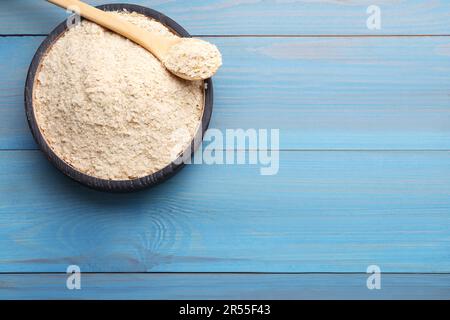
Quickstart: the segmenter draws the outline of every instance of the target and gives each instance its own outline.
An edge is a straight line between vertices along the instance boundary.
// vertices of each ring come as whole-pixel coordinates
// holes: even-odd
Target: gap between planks
[[[81,272],[84,274],[89,274],[94,275],[98,274],[113,275],[134,274],[138,275],[140,274],[144,275],[147,274],[188,275],[367,275],[367,272],[254,272],[250,271],[236,272],[219,272],[221,271],[213,272],[166,272],[156,271],[154,272],[151,271],[147,272]],[[382,272],[382,274],[389,275],[450,275],[450,272]],[[64,275],[68,273],[64,272],[0,272],[0,276],[3,275]]]
[[[440,152],[445,153],[450,152],[450,149],[292,149],[286,148],[288,149],[216,149],[216,151],[223,152],[233,151],[238,152],[251,152],[266,151],[291,152],[365,152],[394,152],[398,153],[405,152],[418,152],[422,153],[435,152]],[[34,151],[38,152],[42,150],[36,148],[25,148],[21,149],[0,149],[0,152],[27,152]]]
[[[388,34],[384,35],[380,34],[376,35],[361,35],[357,34],[341,35],[334,35],[330,34],[320,35],[307,34],[301,35],[303,34],[286,35],[268,34],[264,35],[242,34],[240,35],[192,35],[192,37],[205,38],[393,38],[400,37],[404,38],[425,37],[450,37],[450,34],[418,34],[414,35],[394,34]],[[0,37],[44,37],[48,36],[48,34],[0,34]]]

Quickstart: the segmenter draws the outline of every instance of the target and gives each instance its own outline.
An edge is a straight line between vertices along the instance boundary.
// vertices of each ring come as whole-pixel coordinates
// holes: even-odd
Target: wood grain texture
[[[165,13],[185,27],[190,33],[200,35],[329,35],[348,35],[437,34],[450,34],[450,3],[446,0],[414,0],[402,1],[380,0],[349,0],[345,1],[329,0],[312,1],[308,0],[285,1],[275,0],[264,1],[256,0],[194,0],[186,1],[142,0],[120,1],[88,0],[87,2],[93,5],[118,2],[140,4]],[[2,0],[0,4],[0,34],[46,34],[66,17],[65,11],[43,1],[29,0],[20,0],[8,1]],[[366,12],[367,8],[374,4],[380,6],[382,15],[382,30],[369,30],[366,25],[366,21],[369,16]]]
[[[382,274],[381,281],[382,290],[367,290],[366,283],[368,275],[364,274],[82,274],[81,279],[82,290],[66,290],[66,283],[67,276],[63,274],[22,274],[10,275],[0,274],[0,299],[154,299],[169,299],[173,300],[192,299],[212,300],[281,299],[293,300],[298,299],[366,299],[370,300],[381,299],[450,299],[450,274]]]
[[[277,176],[260,176],[258,167],[239,165],[190,165],[173,178],[157,188],[136,194],[116,195],[97,193],[76,184],[52,168],[38,151],[2,151],[0,155],[0,272],[64,272],[69,264],[77,264],[86,272],[145,272],[149,271],[174,272],[364,272],[369,265],[377,264],[386,272],[450,272],[450,152],[282,152],[280,156],[280,170]]]
[[[215,107],[210,128],[249,128],[280,129],[282,149],[450,149],[450,37],[422,37],[418,38],[347,38],[336,39],[264,38],[210,38],[223,52],[225,64],[215,79]],[[0,58],[9,63],[0,64],[0,149],[36,148],[26,123],[23,107],[23,88],[29,63],[43,37],[0,37]]]
[[[280,128],[281,139],[280,171],[277,176],[262,177],[257,166],[190,166],[158,188],[134,194],[114,195],[91,191],[69,180],[52,167],[36,148],[26,123],[23,108],[23,88],[29,63],[43,36],[0,37],[0,243],[0,272],[64,272],[69,264],[78,264],[84,272],[132,272],[128,274],[84,274],[82,291],[70,291],[65,288],[66,274],[0,274],[0,299],[92,298],[111,299],[272,299],[276,298],[301,299],[365,298],[370,299],[450,299],[450,70],[450,36],[450,9],[450,2],[445,0],[376,1],[382,11],[382,30],[368,30],[366,9],[374,1],[294,0],[220,0],[200,1],[131,0],[167,14],[196,35],[225,36],[206,38],[218,45],[224,54],[224,67],[215,79],[216,101],[211,128]],[[67,16],[64,12],[43,1],[0,1],[0,35],[45,35]],[[382,291],[366,290],[366,267],[372,264],[378,264],[384,272],[436,273],[432,274],[382,274]],[[152,272],[311,272],[315,274],[156,274]],[[86,1],[95,5],[117,1]],[[265,37],[232,37],[237,35],[252,35]],[[322,274],[341,271],[346,274]]]

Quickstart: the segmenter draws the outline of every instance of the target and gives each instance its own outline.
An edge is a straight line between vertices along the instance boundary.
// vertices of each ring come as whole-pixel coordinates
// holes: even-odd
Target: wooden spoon
[[[115,16],[109,13],[91,6],[78,0],[46,0],[49,2],[66,9],[72,10],[76,9],[76,13],[85,18],[93,22],[125,37],[138,44],[150,52],[163,63],[168,70],[179,77],[188,80],[200,80],[210,78],[217,70],[221,64],[221,57],[219,51],[213,45],[201,40],[176,37],[165,37],[157,33],[148,31]],[[206,73],[201,74],[197,74],[191,70],[186,70],[186,66],[183,68],[174,68],[173,61],[177,61],[178,57],[171,56],[171,50],[176,45],[184,41],[192,41],[193,45],[197,44],[201,42],[206,49],[210,46],[215,48],[217,52],[213,52],[213,57],[220,58],[220,63],[210,63],[206,60],[211,58],[211,54],[197,57],[187,56],[181,53],[180,60],[184,59],[188,63],[196,58],[208,65],[210,70]],[[175,54],[180,55],[180,50],[173,50]],[[167,65],[164,63],[168,60],[173,62]],[[199,69],[197,65],[192,67]],[[194,50],[198,52],[202,50]],[[219,57],[215,57],[218,53]]]

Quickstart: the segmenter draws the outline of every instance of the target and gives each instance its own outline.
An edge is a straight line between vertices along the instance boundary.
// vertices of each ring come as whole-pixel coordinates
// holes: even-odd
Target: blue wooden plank
[[[179,22],[194,34],[211,35],[234,35],[251,34],[255,35],[270,34],[285,35],[300,34],[304,35],[355,34],[359,35],[426,34],[450,34],[450,3],[445,0],[374,1],[370,0],[354,1],[329,1],[325,0],[315,1],[306,0],[288,1],[279,1],[273,0],[263,1],[209,0],[171,1],[149,0],[112,1],[87,0],[91,4],[96,5],[115,2],[140,4],[163,12]],[[66,16],[64,11],[42,1],[28,0],[0,1],[0,34],[40,34],[47,33]],[[375,4],[381,8],[381,30],[369,30],[366,25],[368,17],[367,8]]]
[[[275,128],[281,130],[281,148],[288,149],[450,149],[450,97],[448,93],[450,80],[449,37],[422,37],[418,38],[351,38],[347,39],[251,38],[209,38],[223,50],[225,64],[215,80],[216,102],[211,127],[223,130],[229,128]],[[43,37],[0,37],[0,60],[9,62],[0,64],[0,149],[35,148],[25,118],[23,107],[23,87],[29,62]]]
[[[77,264],[86,272],[192,271],[197,272],[364,272],[369,265],[378,264],[384,272],[450,272],[450,152],[282,152],[280,156],[280,172],[274,176],[261,176],[256,165],[190,165],[168,182],[154,189],[135,194],[117,195],[94,192],[74,183],[51,167],[42,154],[36,151],[2,151],[0,158],[0,272],[64,272],[69,264]]]
[[[81,290],[67,290],[66,285],[67,276],[63,274],[24,274],[8,275],[2,274],[0,278],[0,299],[158,299],[171,299],[175,300],[192,299],[212,300],[229,299],[285,299],[289,300],[300,299],[366,299],[370,300],[383,299],[450,299],[450,274],[381,274],[381,290],[369,290],[366,285],[368,275],[364,274],[89,274],[81,275]]]
[[[0,55],[3,62],[0,65],[0,118],[5,119],[0,124],[0,141],[1,149],[14,148],[36,148],[28,127],[25,114],[24,103],[24,89],[28,68],[35,52],[39,46],[43,39],[30,37],[32,38],[16,38],[16,41],[7,40],[10,38],[0,38]]]

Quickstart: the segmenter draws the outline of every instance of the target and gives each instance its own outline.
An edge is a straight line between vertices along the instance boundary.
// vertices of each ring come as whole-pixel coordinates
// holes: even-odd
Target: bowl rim
[[[198,148],[201,141],[195,141],[201,130],[202,138],[209,126],[213,108],[213,83],[211,78],[204,81],[204,102],[202,118],[197,133],[191,142],[191,145],[186,148],[180,156],[165,167],[154,173],[140,178],[128,180],[108,180],[88,175],[76,169],[57,156],[48,144],[39,128],[34,112],[33,97],[33,92],[35,80],[38,73],[41,62],[50,48],[58,39],[62,35],[68,30],[67,21],[74,16],[70,16],[56,27],[44,40],[37,50],[33,58],[28,71],[25,86],[25,92],[24,96],[27,121],[33,136],[41,151],[45,154],[47,158],[56,168],[67,176],[79,183],[92,189],[100,191],[115,192],[132,192],[155,186],[167,180],[179,171],[184,165],[184,160],[188,154],[191,158]],[[192,37],[182,26],[162,13],[152,9],[143,6],[132,4],[118,4],[105,4],[96,7],[106,11],[118,11],[125,10],[139,13],[156,20],[164,25],[182,37]]]

